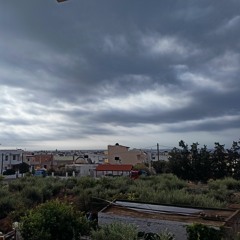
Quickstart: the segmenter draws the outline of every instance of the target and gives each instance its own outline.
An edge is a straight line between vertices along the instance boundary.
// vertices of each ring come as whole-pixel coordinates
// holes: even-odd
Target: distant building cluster
[[[10,169],[14,169],[16,172],[19,171],[19,166],[24,163],[28,165],[31,172],[40,169],[45,169],[48,171],[54,171],[75,169],[75,172],[80,176],[99,176],[109,174],[119,174],[117,175],[125,174],[124,165],[129,165],[133,166],[137,164],[148,163],[160,160],[168,161],[168,151],[161,151],[145,149],[130,149],[130,147],[124,146],[117,143],[114,145],[108,145],[107,150],[101,150],[93,151],[95,150],[82,151],[78,150],[62,151],[54,150],[56,151],[36,151],[32,152],[21,150],[22,149],[8,150],[0,149],[0,174],[1,174]],[[109,171],[109,165],[120,165],[124,168],[116,171],[113,169]],[[100,171],[96,168],[100,165],[103,165]]]

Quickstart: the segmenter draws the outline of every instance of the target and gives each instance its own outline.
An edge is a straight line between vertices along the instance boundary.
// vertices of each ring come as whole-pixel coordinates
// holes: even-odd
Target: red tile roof
[[[127,164],[101,164],[103,165],[99,165],[96,167],[96,171],[131,171],[133,167],[133,165]]]

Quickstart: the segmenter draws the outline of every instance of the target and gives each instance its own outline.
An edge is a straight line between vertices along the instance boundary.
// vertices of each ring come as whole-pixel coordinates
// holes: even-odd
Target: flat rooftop
[[[211,226],[217,227],[224,226],[233,217],[239,212],[239,210],[227,209],[214,209],[183,207],[167,205],[161,205],[155,204],[116,200],[103,209],[101,212],[106,214],[113,215],[149,219],[175,221],[185,223],[200,223]]]

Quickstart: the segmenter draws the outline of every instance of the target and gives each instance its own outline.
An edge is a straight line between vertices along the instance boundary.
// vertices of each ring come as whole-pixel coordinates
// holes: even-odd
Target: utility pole
[[[150,152],[150,156],[149,158],[149,153],[147,153],[147,154],[148,158],[147,156],[148,162],[148,168],[151,173],[152,167],[152,148]]]
[[[3,158],[4,154],[2,152],[1,156],[2,160],[1,158],[1,176],[3,173]]]
[[[160,160],[159,157],[159,144],[157,142],[157,152],[158,162]]]
[[[2,151],[1,158],[1,173],[0,173],[2,176],[3,172],[3,153]],[[2,145],[1,142],[0,145]]]

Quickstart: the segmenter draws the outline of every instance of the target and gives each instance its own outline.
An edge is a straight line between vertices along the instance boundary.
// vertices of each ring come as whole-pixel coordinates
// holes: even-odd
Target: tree
[[[237,141],[233,141],[233,143],[231,149],[228,149],[227,152],[227,161],[228,175],[233,177],[234,178],[238,180],[240,179],[240,141],[236,142]]]
[[[210,159],[210,153],[207,149],[206,145],[200,149],[198,147],[199,144],[197,143],[193,143],[191,146],[190,152],[191,158],[190,156],[192,167],[192,180],[198,182],[198,181],[207,182],[209,178],[210,179],[212,174],[212,170],[211,167],[212,167]]]
[[[218,179],[223,178],[227,176],[227,161],[226,157],[227,155],[225,150],[224,145],[222,145],[217,142],[216,141],[213,153],[211,155],[212,164],[213,178]]]
[[[201,181],[206,183],[212,176],[212,165],[210,159],[210,151],[208,150],[206,145],[200,149],[200,165],[198,170],[200,177],[200,179]]]
[[[184,143],[185,142],[181,140],[178,145],[182,148],[181,149],[175,148],[170,152],[169,167],[172,173],[179,177],[180,178],[187,180],[191,180],[193,175],[192,170],[192,166],[190,156],[190,152],[188,148],[188,145]]]
[[[191,146],[190,153],[190,157],[189,155],[190,161],[191,166],[192,164],[192,174],[190,180],[196,181],[200,181],[201,179],[201,160],[198,147],[199,144],[197,143],[193,143]]]
[[[153,161],[152,163],[152,166],[157,174],[168,173],[170,171],[168,166],[168,162],[166,161],[161,160],[157,161]]]
[[[28,240],[67,240],[65,239],[74,240],[79,239],[80,235],[90,232],[89,225],[86,218],[80,213],[75,211],[73,207],[57,200],[53,200],[40,205],[34,209],[30,210],[25,217],[23,217],[20,223],[20,229],[23,239]]]
[[[18,165],[19,173],[23,174],[21,173],[25,173],[29,172],[30,167],[27,163],[23,162],[24,163],[21,163]]]

